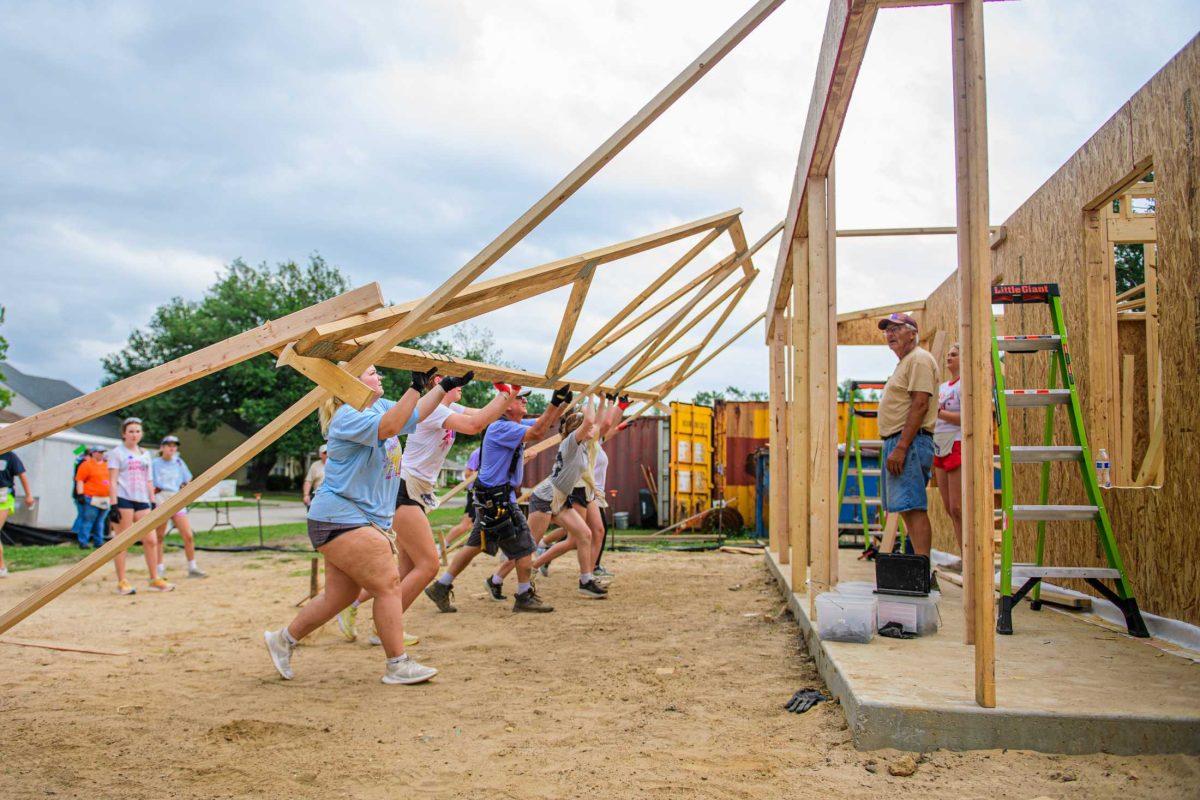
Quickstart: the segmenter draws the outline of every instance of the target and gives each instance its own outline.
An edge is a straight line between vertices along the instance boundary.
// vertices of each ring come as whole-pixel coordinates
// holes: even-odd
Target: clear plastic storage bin
[[[882,594],[877,595],[877,617],[880,628],[890,622],[900,623],[904,631],[921,635],[929,635],[937,632],[940,621],[939,613],[937,605],[940,599],[940,592],[934,590],[927,596],[909,596]]]
[[[869,643],[876,632],[876,597],[847,595],[837,592],[826,592],[817,596],[816,603],[818,636],[824,641],[835,641]]]
[[[872,581],[843,581],[838,583],[834,591],[846,595],[862,597],[875,597],[876,584]]]

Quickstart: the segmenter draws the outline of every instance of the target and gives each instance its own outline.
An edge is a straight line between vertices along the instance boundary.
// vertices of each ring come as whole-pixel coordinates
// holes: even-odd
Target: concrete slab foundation
[[[1034,613],[1025,602],[1014,614],[1015,635],[997,637],[997,709],[982,709],[973,702],[973,648],[963,644],[962,589],[942,582],[941,628],[936,635],[906,641],[876,637],[868,644],[821,642],[809,613],[806,586],[797,595],[790,586],[790,566],[781,569],[773,553],[766,553],[766,564],[783,592],[822,677],[843,705],[856,747],[865,750],[892,748],[913,751],[1015,748],[1066,754],[1105,752],[1117,754],[1200,753],[1200,664],[1162,651],[1150,643],[1076,620],[1047,608]],[[839,574],[843,580],[874,580],[873,564],[857,560],[857,551],[840,551]]]

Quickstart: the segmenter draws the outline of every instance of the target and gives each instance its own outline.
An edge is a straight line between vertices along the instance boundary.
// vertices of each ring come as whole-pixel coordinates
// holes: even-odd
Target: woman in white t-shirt
[[[400,480],[392,526],[399,551],[398,561],[404,607],[408,608],[412,602],[437,575],[439,558],[432,529],[426,516],[439,506],[434,490],[438,475],[457,433],[472,435],[480,433],[492,422],[500,418],[520,387],[497,384],[497,396],[482,409],[473,409],[460,404],[464,379],[454,378],[453,385],[430,415],[418,423],[414,432],[408,435],[401,459]],[[338,615],[339,628],[347,640],[355,641],[357,608],[371,596],[364,588],[354,603]],[[433,386],[441,385],[442,375],[433,379]],[[464,381],[469,383],[474,373],[468,373]],[[376,644],[376,636],[370,642]]]
[[[155,499],[155,491],[152,478],[152,459],[149,452],[139,447],[143,434],[142,420],[131,416],[121,423],[122,444],[108,451],[107,458],[110,480],[110,504],[118,510],[118,518],[114,525],[114,537],[150,512]],[[148,586],[157,591],[171,591],[175,587],[156,574],[161,543],[155,529],[150,529],[140,539],[151,580]],[[117,592],[123,596],[137,593],[126,578],[126,552],[122,551],[113,558],[118,580]]]
[[[935,454],[933,462],[937,485],[944,505],[953,523],[961,554],[962,546],[962,514],[961,449],[962,444],[959,346],[957,342],[949,348],[946,357],[946,367],[953,378],[939,386],[938,408],[934,434],[934,444]]]

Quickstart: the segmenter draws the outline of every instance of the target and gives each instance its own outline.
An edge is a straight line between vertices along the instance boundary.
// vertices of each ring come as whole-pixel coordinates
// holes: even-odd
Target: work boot
[[[520,612],[545,613],[552,612],[555,608],[543,602],[537,594],[535,589],[532,586],[527,592],[515,594],[513,613]]]
[[[444,613],[454,613],[458,610],[451,602],[453,595],[453,591],[452,586],[447,586],[435,581],[426,588],[424,593],[433,601],[439,610]]]

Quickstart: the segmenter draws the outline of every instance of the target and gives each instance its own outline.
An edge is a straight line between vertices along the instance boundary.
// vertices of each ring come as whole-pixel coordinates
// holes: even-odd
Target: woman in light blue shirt
[[[450,386],[445,380],[421,396],[436,370],[412,374],[412,385],[398,402],[384,399],[381,378],[373,365],[359,377],[375,391],[376,401],[361,412],[332,397],[320,410],[321,425],[328,438],[326,478],[314,496],[308,514],[308,533],[314,548],[326,558],[325,592],[308,603],[286,628],[265,633],[266,644],[275,666],[285,680],[293,677],[289,659],[296,642],[334,618],[366,588],[374,597],[374,620],[388,661],[383,683],[418,683],[431,679],[438,670],[418,664],[405,654],[403,639],[403,599],[390,525],[398,490],[401,452],[398,436],[415,430],[416,424],[437,408]]]
[[[159,453],[151,462],[151,475],[155,490],[156,505],[164,503],[193,478],[190,470],[179,453],[179,439],[172,434],[161,439]],[[183,507],[172,516],[171,522],[179,532],[182,539],[188,566],[187,572],[188,578],[204,578],[208,575],[198,567],[195,553],[194,534],[189,520],[187,507]],[[165,538],[169,524],[165,522],[157,528],[158,541],[164,544],[158,548],[157,576],[165,579]]]

